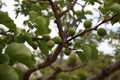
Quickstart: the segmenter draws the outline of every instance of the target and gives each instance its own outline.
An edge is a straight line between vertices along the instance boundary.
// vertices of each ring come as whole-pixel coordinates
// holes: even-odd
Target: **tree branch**
[[[86,60],[85,63],[79,65],[68,69],[61,69],[61,72],[67,72],[76,70],[81,68],[85,66],[88,62],[88,60]]]
[[[68,10],[72,10],[74,6],[77,2],[77,0],[75,0],[71,6],[69,7],[64,11],[59,14],[60,18],[61,17],[67,13],[68,12],[70,11]]]
[[[37,66],[38,68],[31,69],[27,70],[24,74],[24,78],[23,76],[24,80],[29,80],[30,75],[37,70],[42,69],[40,68],[44,68],[50,65],[55,61],[56,61],[57,57],[61,51],[62,49],[62,45],[59,45],[56,49],[54,53],[55,54],[50,54],[45,61],[37,65],[39,66]]]
[[[61,72],[68,72],[73,71],[79,69],[83,67],[87,64],[88,60],[86,60],[86,62],[77,66],[76,66],[72,68],[67,69],[63,69],[60,67],[56,67],[56,68],[52,66],[50,66],[55,72],[48,77],[47,80],[56,80],[56,76]]]
[[[54,13],[54,15],[56,19],[55,21],[57,25],[59,32],[60,38],[61,36],[62,41],[64,41],[64,37],[62,28],[61,21],[61,16],[60,18],[59,14],[57,10],[59,8],[57,8],[55,3],[53,2],[51,1],[53,0],[49,0],[51,6]]]
[[[55,69],[54,67],[55,72],[49,76],[46,80],[56,80],[57,73],[58,75],[61,71],[61,68],[60,67],[56,67]]]
[[[116,14],[111,17],[107,19],[105,19],[93,28],[87,29],[86,29],[82,32],[81,33],[74,36],[67,40],[66,43],[67,43],[75,38],[79,36],[83,36],[84,34],[93,30],[95,30],[101,25],[104,23],[105,23],[111,20],[116,16],[118,15]]]
[[[29,80],[30,75],[35,71],[39,69],[44,68],[50,65],[54,62],[56,61],[58,55],[61,53],[63,45],[61,44],[63,43],[59,44],[54,53],[55,54],[50,54],[45,61],[39,64],[38,65],[37,67],[39,68],[31,69],[30,69],[24,73],[24,78],[23,76],[24,80]],[[56,9],[56,7],[53,1],[52,0],[48,0],[51,6],[54,13],[55,19],[56,17],[56,22],[59,32],[59,34],[62,39],[63,42],[64,39],[63,32],[61,22],[61,20]]]
[[[110,75],[116,71],[120,69],[120,60],[119,60],[110,66],[106,68],[99,73],[87,79],[88,80],[102,80],[106,78],[106,77]]]

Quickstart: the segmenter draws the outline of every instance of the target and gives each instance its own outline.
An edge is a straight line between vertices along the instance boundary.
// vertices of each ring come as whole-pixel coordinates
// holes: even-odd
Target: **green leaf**
[[[32,35],[31,33],[27,33],[27,31],[24,35],[24,38],[30,46],[31,45],[33,44]]]
[[[15,36],[18,37],[22,32],[23,31],[19,28],[16,28],[15,32]]]
[[[96,47],[91,46],[91,48],[92,50],[90,59],[93,60],[97,60],[98,58],[98,49],[97,51]]]
[[[13,69],[15,69],[19,76],[20,80],[23,80],[23,73],[24,73],[22,69],[20,67],[16,67]]]
[[[6,49],[5,52],[7,55],[8,53],[8,56],[12,59],[22,63],[29,67],[35,67],[35,60],[34,60],[31,52],[25,45],[21,43],[17,43],[13,42],[14,43],[9,44]]]
[[[88,10],[84,13],[91,15],[93,15],[92,11],[90,10]]]
[[[0,64],[0,80],[20,80],[20,79],[17,73],[12,67],[7,64]]]
[[[3,24],[4,25],[12,31],[15,31],[16,27],[16,26],[14,22],[9,16],[7,12],[0,11],[0,24]]]
[[[6,63],[7,65],[9,62],[9,57],[5,54],[0,54],[0,64]]]
[[[48,45],[47,47],[47,42],[43,40],[41,40],[38,45],[42,53],[43,53],[47,56],[48,56],[49,50]]]
[[[86,53],[89,58],[90,56],[92,51],[91,46],[90,46],[87,44],[82,44],[81,48],[84,52],[85,53]]]
[[[106,14],[108,12],[108,8],[105,8],[100,6],[99,9],[102,13],[102,14]]]
[[[48,28],[49,24],[49,20],[46,19],[42,16],[37,16],[35,19],[35,23],[36,23],[35,27],[37,28],[36,33],[35,31],[36,35],[38,35],[47,34],[51,32],[52,31]]]
[[[6,45],[3,43],[2,44],[0,40],[0,52],[1,54],[3,50]]]
[[[83,63],[84,62],[86,61],[88,57],[87,54],[81,51],[76,51],[77,54]]]
[[[29,17],[32,22],[34,22],[36,17],[38,16],[37,12],[36,12],[32,10],[32,11],[29,12]]]
[[[33,26],[32,23],[28,22],[28,27],[32,29],[34,28],[34,24]]]

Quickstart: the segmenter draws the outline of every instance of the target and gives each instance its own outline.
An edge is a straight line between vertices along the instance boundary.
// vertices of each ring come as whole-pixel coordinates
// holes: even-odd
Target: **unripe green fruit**
[[[50,40],[47,42],[47,46],[50,48],[52,48],[55,44],[56,43],[52,40]]]
[[[97,30],[97,34],[100,36],[105,36],[107,34],[105,29],[104,28],[100,28]]]
[[[50,41],[50,37],[49,34],[43,34],[42,36],[42,40],[48,41],[49,39]]]
[[[65,55],[70,55],[71,51],[69,49],[65,49],[64,52]]]
[[[61,37],[57,36],[53,38],[53,40],[56,44],[60,44],[62,41]]]
[[[46,19],[42,16],[37,16],[35,19],[35,23],[39,26],[35,26],[38,28],[44,30],[46,23]]]
[[[36,50],[38,45],[37,41],[34,41],[32,45],[32,47]]]
[[[92,24],[93,23],[89,20],[86,20],[84,23],[84,27],[86,28],[90,28]]]
[[[73,28],[69,28],[68,30],[68,34],[69,36],[73,36],[75,33],[75,29]]]
[[[114,3],[111,7],[110,5],[110,9],[112,12],[119,13],[120,13],[120,4],[116,3]]]

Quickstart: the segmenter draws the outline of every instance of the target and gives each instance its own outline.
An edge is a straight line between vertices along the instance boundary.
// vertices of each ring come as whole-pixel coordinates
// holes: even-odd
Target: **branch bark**
[[[23,79],[25,80],[29,80],[30,75],[34,72],[38,70],[46,67],[50,65],[55,61],[56,61],[57,57],[62,50],[62,45],[59,45],[55,51],[54,54],[49,55],[46,60],[37,66],[39,68],[33,68],[35,69],[32,68],[28,70],[24,73]]]
[[[81,68],[85,66],[88,62],[88,60],[86,60],[86,62],[82,64],[80,64],[74,67],[67,69],[63,69],[60,67],[56,67],[56,68],[52,66],[50,66],[55,72],[50,75],[47,79],[48,80],[56,80],[56,76],[61,72],[68,72],[76,70]]]
[[[95,27],[88,29],[86,29],[82,32],[81,33],[74,36],[67,40],[66,43],[67,43],[77,37],[80,36],[84,35],[84,34],[93,30],[95,30],[101,25],[111,20],[118,15],[116,14],[111,17],[107,19],[105,19],[97,25]]]
[[[61,16],[60,18],[59,14],[57,10],[59,8],[57,8],[55,3],[51,0],[49,0],[49,2],[52,8],[54,15],[56,19],[55,21],[57,25],[59,32],[60,38],[61,36],[62,41],[64,41],[63,28],[62,30],[61,20]]]
[[[106,77],[110,75],[116,71],[120,69],[120,60],[118,60],[118,61],[106,68],[99,73],[87,79],[88,80],[102,80],[106,78]]]
[[[23,79],[25,80],[29,80],[30,75],[37,70],[42,69],[40,68],[44,68],[50,65],[54,62],[56,61],[57,57],[61,52],[62,51],[63,43],[59,44],[54,53],[55,54],[50,54],[44,62],[40,63],[37,67],[37,68],[27,70],[24,74]],[[51,6],[54,13],[54,15],[56,19],[56,23],[59,31],[59,34],[62,39],[62,41],[64,41],[64,37],[61,23],[61,20],[58,13],[56,9],[56,7],[53,1],[52,0],[48,0]]]
[[[60,13],[60,17],[61,17],[71,10],[72,10],[75,5],[77,2],[77,0],[75,0],[72,5],[72,6],[69,7],[64,11]]]

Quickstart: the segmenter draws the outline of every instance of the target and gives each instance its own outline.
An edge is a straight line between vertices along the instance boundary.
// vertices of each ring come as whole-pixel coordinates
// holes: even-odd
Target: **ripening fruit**
[[[100,36],[105,36],[107,34],[105,29],[104,28],[100,28],[97,30],[97,34]]]
[[[53,38],[53,40],[56,44],[60,44],[62,41],[61,37],[57,36]]]
[[[48,41],[49,39],[50,41],[50,35],[48,34],[43,34],[42,36],[42,40]]]
[[[70,49],[65,49],[64,52],[65,55],[69,55],[71,53]]]
[[[56,43],[52,40],[50,40],[47,42],[47,46],[50,48],[52,48],[55,44]]]
[[[84,23],[84,27],[86,28],[90,28],[92,26],[92,22],[90,20],[86,20]]]
[[[73,36],[75,33],[75,29],[73,28],[69,28],[68,30],[68,34],[69,36]]]

